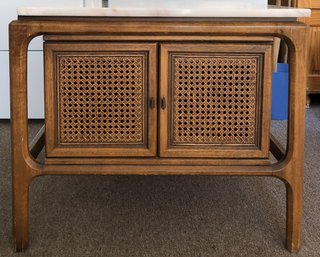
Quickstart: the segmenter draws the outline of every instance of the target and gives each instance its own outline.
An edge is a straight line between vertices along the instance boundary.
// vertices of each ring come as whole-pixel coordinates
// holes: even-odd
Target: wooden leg
[[[13,169],[13,208],[13,227],[14,247],[16,251],[23,251],[27,249],[28,245],[29,223],[29,191],[30,177],[22,174],[27,174],[27,169],[17,171]]]
[[[10,70],[11,128],[12,165],[12,177],[13,193],[12,198],[13,224],[13,231],[14,247],[16,251],[25,251],[28,245],[29,221],[29,186],[32,179],[41,173],[42,166],[34,160],[31,156],[28,145],[28,138],[27,87],[27,68],[28,46],[30,40],[37,34],[30,31],[26,25],[19,25],[19,21],[15,24],[11,23],[9,26],[10,62]],[[36,143],[32,145],[34,155],[38,153],[40,144]]]
[[[287,218],[286,241],[286,246],[289,251],[294,252],[298,252],[300,248],[301,240],[302,206],[303,196],[302,198],[303,185],[301,181],[296,181],[290,184],[286,182],[287,205]]]
[[[311,99],[310,98],[309,94],[306,94],[306,108],[310,108]]]

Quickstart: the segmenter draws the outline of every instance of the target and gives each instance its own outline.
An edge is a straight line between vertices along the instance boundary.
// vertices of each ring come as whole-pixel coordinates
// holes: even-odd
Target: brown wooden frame
[[[13,194],[13,222],[15,247],[17,251],[25,250],[28,246],[29,216],[29,186],[33,178],[43,175],[92,174],[109,175],[113,174],[168,175],[222,175],[245,176],[269,176],[276,177],[284,181],[287,191],[287,249],[296,253],[300,248],[302,212],[304,118],[306,70],[305,66],[306,54],[306,25],[293,21],[280,22],[264,21],[250,21],[227,19],[174,19],[134,18],[130,19],[116,18],[95,18],[20,17],[18,21],[13,21],[10,25],[10,69],[11,91],[12,151]],[[245,41],[249,38],[258,42],[275,37],[279,37],[285,40],[289,49],[290,81],[289,99],[288,142],[285,154],[277,143],[271,143],[270,148],[271,152],[275,152],[279,161],[275,164],[249,157],[245,159],[229,158],[206,159],[160,158],[129,158],[125,159],[121,158],[47,158],[44,164],[34,159],[39,152],[39,146],[43,145],[43,132],[38,135],[39,143],[33,142],[31,152],[28,146],[27,98],[27,51],[29,43],[35,36],[44,35],[51,40],[69,37],[70,41],[82,39],[100,41],[110,40],[115,41],[122,40],[147,42],[154,41],[229,41]]]
[[[294,6],[300,8],[307,8],[311,9],[311,17],[306,18],[302,18],[298,19],[302,22],[304,22],[309,25],[308,42],[306,48],[308,49],[307,64],[307,82],[306,91],[307,101],[306,106],[309,107],[311,102],[310,95],[313,94],[320,94],[320,78],[319,73],[320,69],[319,62],[320,46],[319,48],[320,40],[320,28],[319,30],[320,22],[320,5],[319,1],[315,0],[294,0]]]
[[[59,43],[46,41],[44,45],[45,61],[45,74],[46,116],[46,156],[51,157],[103,157],[148,156],[155,156],[157,151],[156,147],[157,133],[157,113],[156,108],[149,108],[149,103],[150,99],[156,99],[157,95],[156,69],[157,67],[157,45],[153,43],[149,44],[137,43],[87,43],[80,42],[68,43]],[[81,147],[77,144],[68,143],[66,144],[59,142],[59,108],[58,106],[59,100],[56,83],[58,84],[56,61],[57,56],[71,55],[72,56],[84,55],[89,52],[91,56],[100,55],[124,55],[139,56],[143,58],[144,62],[144,80],[143,89],[144,95],[142,101],[143,122],[142,120],[143,141],[136,144],[105,144],[99,143],[89,144],[81,143]]]
[[[266,42],[261,42],[257,47],[256,42],[250,42],[249,38],[248,41],[244,43],[225,42],[224,44],[219,43],[203,44],[199,43],[187,44],[176,43],[172,44],[161,44],[161,71],[160,98],[166,99],[167,107],[160,110],[160,125],[162,129],[160,131],[160,157],[184,157],[239,158],[268,158],[269,154],[270,113],[271,87],[271,57],[272,41]],[[171,140],[173,123],[172,111],[174,107],[171,84],[174,79],[173,77],[170,56],[181,53],[184,54],[193,54],[210,56],[219,55],[225,55],[229,53],[233,56],[237,54],[245,58],[251,55],[259,58],[259,67],[256,68],[259,75],[264,74],[264,76],[259,77],[257,83],[257,90],[255,98],[257,102],[256,111],[255,134],[256,132],[255,144],[248,145],[242,144],[224,145],[196,144],[189,144],[173,145]]]

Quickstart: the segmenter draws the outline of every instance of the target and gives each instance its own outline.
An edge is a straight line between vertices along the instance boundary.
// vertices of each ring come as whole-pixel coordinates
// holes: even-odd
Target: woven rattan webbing
[[[59,56],[58,61],[59,90],[58,95],[59,102],[58,106],[59,132],[59,138],[61,143],[118,143],[133,144],[143,142],[143,122],[144,66],[144,56],[96,56]]]
[[[173,84],[172,88],[173,102],[173,128],[172,135],[174,144],[183,144],[187,143],[198,144],[256,144],[256,124],[257,120],[256,113],[257,104],[258,72],[258,59],[256,56],[246,57],[228,55],[222,56],[182,56],[173,56]]]

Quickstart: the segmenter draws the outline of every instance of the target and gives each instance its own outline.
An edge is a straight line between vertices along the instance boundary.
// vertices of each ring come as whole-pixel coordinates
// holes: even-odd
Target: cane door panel
[[[155,108],[148,103],[156,100],[156,90],[157,86],[156,77],[156,44],[84,43],[71,42],[65,43],[55,43],[50,41],[45,43],[46,119],[46,149],[47,157],[71,157],[92,156],[96,157],[113,156],[154,156],[156,152],[156,139],[157,113]]]
[[[246,158],[250,157],[257,158],[267,158],[269,150],[270,108],[271,72],[271,44],[265,44],[255,46],[248,44],[230,44],[225,45],[219,44],[165,44],[161,46],[161,79],[160,84],[161,92],[160,131],[160,155],[168,157],[215,157]],[[266,76],[262,74],[270,74]]]

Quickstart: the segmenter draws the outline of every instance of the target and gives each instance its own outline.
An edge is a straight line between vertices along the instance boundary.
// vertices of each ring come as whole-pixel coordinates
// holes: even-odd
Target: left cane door
[[[45,76],[46,152],[47,157],[106,157],[129,156],[156,156],[156,131],[157,113],[154,104],[156,97],[156,44],[114,43],[100,42],[96,43],[46,41],[45,46]]]

